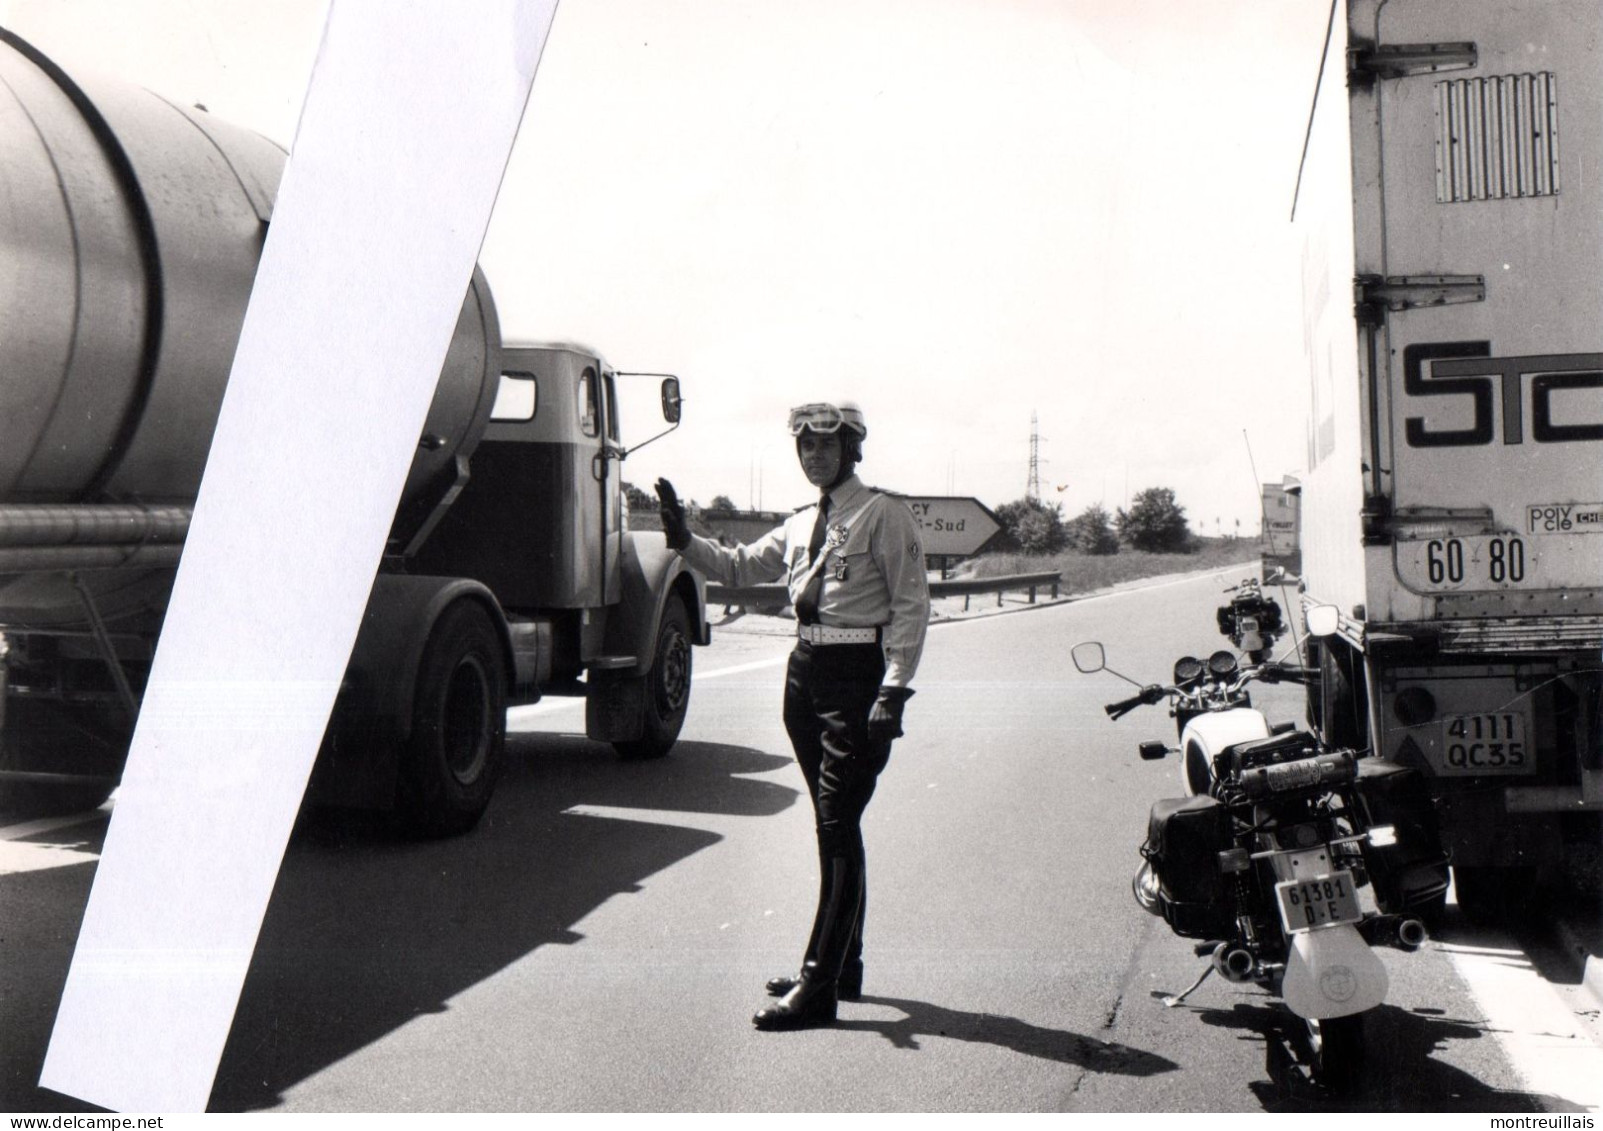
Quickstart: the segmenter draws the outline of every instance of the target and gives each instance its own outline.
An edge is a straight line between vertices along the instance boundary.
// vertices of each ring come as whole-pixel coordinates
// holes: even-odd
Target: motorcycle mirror
[[[1071,649],[1071,655],[1077,669],[1084,674],[1090,674],[1104,670],[1106,666],[1104,646],[1099,642],[1092,641],[1078,644]]]
[[[1323,637],[1335,634],[1339,628],[1340,614],[1336,606],[1329,605],[1316,605],[1308,608],[1305,613],[1308,635],[1316,637]]]
[[[1099,642],[1091,641],[1075,645],[1071,650],[1071,655],[1077,668],[1081,673],[1088,674],[1105,671],[1137,687],[1145,686],[1128,676],[1107,667],[1103,645]]]

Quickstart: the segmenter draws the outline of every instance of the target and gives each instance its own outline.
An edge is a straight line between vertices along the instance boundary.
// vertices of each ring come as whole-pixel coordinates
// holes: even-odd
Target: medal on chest
[[[847,557],[839,551],[846,541],[848,534],[848,528],[840,523],[829,527],[826,535],[825,552],[835,554],[833,560],[825,565],[836,582],[844,581],[847,576]]]

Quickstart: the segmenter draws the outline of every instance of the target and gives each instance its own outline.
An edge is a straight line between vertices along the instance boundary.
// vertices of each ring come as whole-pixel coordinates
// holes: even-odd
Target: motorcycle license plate
[[[1299,932],[1333,924],[1356,922],[1362,918],[1352,874],[1345,870],[1338,870],[1327,874],[1303,879],[1279,882],[1274,886],[1283,923],[1288,932]]]

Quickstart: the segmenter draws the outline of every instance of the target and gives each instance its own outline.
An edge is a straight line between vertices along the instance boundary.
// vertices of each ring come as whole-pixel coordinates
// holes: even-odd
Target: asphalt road
[[[778,716],[786,639],[769,621],[737,619],[696,655],[697,681],[683,742],[666,760],[627,763],[582,738],[582,704],[557,699],[514,712],[510,767],[481,827],[447,843],[396,843],[375,825],[315,813],[304,820],[288,852],[213,1095],[212,1110],[353,1111],[472,1110],[1254,1111],[1361,1110],[1530,1112],[1587,1110],[1603,1102],[1596,1003],[1545,934],[1475,933],[1450,910],[1442,935],[1413,956],[1384,951],[1393,993],[1367,1027],[1372,1053],[1362,1091],[1345,1101],[1323,1095],[1306,1080],[1287,1013],[1261,990],[1210,980],[1178,1009],[1157,1000],[1193,981],[1202,960],[1132,902],[1128,888],[1152,800],[1179,792],[1176,764],[1139,761],[1136,741],[1174,733],[1161,707],[1109,722],[1100,705],[1126,693],[1118,678],[1075,673],[1068,648],[1084,638],[1104,641],[1112,666],[1141,682],[1163,679],[1177,653],[1219,647],[1211,613],[1223,581],[1212,577],[934,626],[901,739],[866,820],[872,878],[865,994],[831,1029],[771,1035],[750,1028],[766,977],[794,969],[810,920],[816,885],[809,812]],[[0,1110],[72,1111],[85,1105],[34,1086],[105,825],[104,818],[0,829]],[[1258,698],[1274,720],[1301,717],[1299,688],[1271,688]]]

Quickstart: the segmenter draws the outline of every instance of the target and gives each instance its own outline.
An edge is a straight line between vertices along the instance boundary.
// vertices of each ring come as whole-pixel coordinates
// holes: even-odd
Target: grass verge
[[[1235,539],[1198,539],[1196,553],[1154,553],[1125,549],[1114,555],[1088,555],[1073,551],[1047,554],[1000,553],[983,555],[961,565],[958,572],[965,576],[984,577],[1054,571],[1062,574],[1064,590],[1070,593],[1083,593],[1142,578],[1199,571],[1239,564],[1243,567],[1243,577],[1258,576],[1261,547],[1257,538]]]

